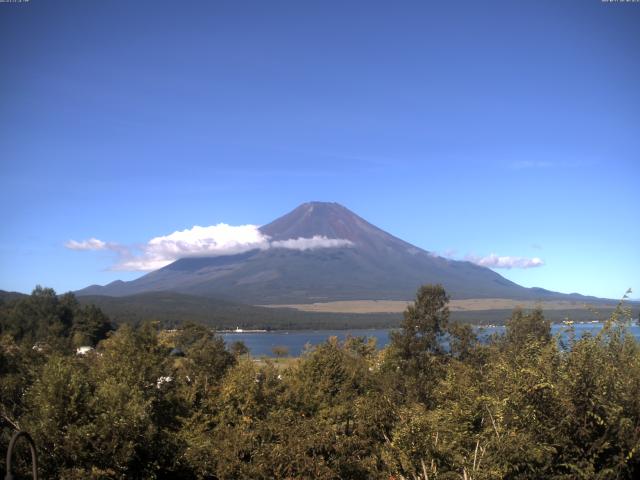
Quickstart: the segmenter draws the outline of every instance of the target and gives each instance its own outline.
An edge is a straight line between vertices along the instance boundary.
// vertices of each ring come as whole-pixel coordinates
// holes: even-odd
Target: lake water
[[[355,329],[353,330],[322,330],[314,331],[308,330],[280,331],[248,333],[225,333],[221,334],[227,344],[240,340],[244,342],[253,356],[274,356],[272,350],[275,346],[282,346],[287,348],[290,356],[299,356],[307,344],[317,345],[325,341],[331,336],[335,336],[342,340],[349,336],[363,336],[376,338],[378,347],[383,348],[389,341],[389,335],[390,329]],[[602,323],[582,323],[573,325],[578,338],[586,333],[596,334],[602,327]],[[484,336],[504,332],[504,326],[484,327],[479,333]],[[552,334],[561,333],[564,338],[568,326],[563,324],[553,324],[552,329]],[[640,326],[636,322],[629,327],[629,331],[640,341]]]

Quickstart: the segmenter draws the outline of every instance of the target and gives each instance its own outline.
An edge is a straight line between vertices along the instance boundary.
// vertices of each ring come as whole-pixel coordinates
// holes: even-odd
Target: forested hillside
[[[24,320],[21,325],[5,322],[5,304],[0,339],[0,414],[3,452],[13,428],[30,431],[38,447],[42,478],[81,479],[161,478],[258,479],[541,479],[635,479],[640,475],[640,344],[624,330],[629,315],[621,303],[597,337],[571,338],[565,346],[550,335],[550,325],[541,312],[513,311],[505,333],[481,345],[470,326],[449,322],[448,298],[441,286],[423,286],[418,292],[414,303],[405,310],[403,324],[383,351],[364,338],[330,339],[286,365],[253,359],[240,348],[229,348],[207,327],[190,324],[168,333],[149,321],[135,328],[127,325],[110,332],[108,319],[97,309],[79,306],[71,297],[58,298],[43,288],[17,306]],[[73,347],[88,341],[97,347],[87,355],[76,355]],[[27,456],[23,450],[21,469]]]

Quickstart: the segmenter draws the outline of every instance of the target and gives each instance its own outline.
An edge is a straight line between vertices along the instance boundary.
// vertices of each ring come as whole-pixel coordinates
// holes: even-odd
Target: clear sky
[[[492,254],[522,260],[540,258],[541,266],[495,270],[522,285],[615,298],[631,286],[640,295],[640,3],[617,3],[595,0],[356,2],[334,1],[34,1],[0,4],[0,193],[3,211],[0,229],[0,289],[28,292],[38,283],[62,291],[143,275],[141,271],[116,271],[116,248],[81,251],[64,247],[96,237],[107,245],[143,249],[150,239],[198,225],[262,225],[309,200],[337,201],[383,229],[422,248],[455,258],[487,259]]]

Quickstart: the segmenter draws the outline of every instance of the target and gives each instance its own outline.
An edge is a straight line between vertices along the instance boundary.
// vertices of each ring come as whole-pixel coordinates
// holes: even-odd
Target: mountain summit
[[[561,298],[566,296],[541,289],[524,288],[506,279],[490,269],[469,262],[451,260],[433,255],[380,229],[338,203],[310,202],[301,205],[287,214],[260,228],[261,232],[270,238],[271,248],[253,250],[239,254],[213,257],[184,258],[130,282],[117,281],[105,286],[92,286],[80,291],[78,295],[101,295],[122,296],[154,291],[171,291],[209,297],[222,297],[246,303],[261,304],[309,303],[342,300],[410,300],[420,285],[427,283],[442,283],[453,298],[502,298],[527,300]]]
[[[379,248],[385,247],[398,248],[411,248],[411,245],[393,236],[373,225],[338,203],[318,202],[309,202],[301,205],[289,213],[260,228],[262,232],[275,240],[283,240],[299,238],[310,238],[316,236],[322,236],[331,239],[345,239],[360,247]]]

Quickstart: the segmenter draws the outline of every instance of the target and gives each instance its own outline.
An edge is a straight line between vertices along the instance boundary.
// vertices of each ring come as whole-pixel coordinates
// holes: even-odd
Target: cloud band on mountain
[[[263,234],[256,225],[247,225],[235,226],[222,223],[205,227],[198,226],[153,238],[143,245],[133,249],[117,244],[109,243],[93,238],[83,241],[68,240],[64,247],[74,250],[111,250],[117,253],[118,259],[112,269],[122,271],[152,271],[167,265],[180,258],[205,256],[209,257],[239,254],[256,249],[263,250],[271,248],[280,248],[298,250],[312,250],[322,248],[348,247],[354,245],[351,241],[343,239],[334,239],[316,235],[310,238],[301,238],[273,241],[268,236]]]
[[[348,247],[353,245],[353,242],[345,239],[330,239],[324,236],[316,235],[310,238],[300,238],[276,241],[269,242],[272,248],[281,248],[299,250],[312,250],[320,248],[329,248]]]
[[[490,268],[499,268],[506,269],[519,268],[523,269],[539,267],[544,265],[544,261],[537,257],[532,258],[508,256],[499,256],[493,253],[483,257],[472,255],[465,256],[465,260],[469,261],[478,265]]]

